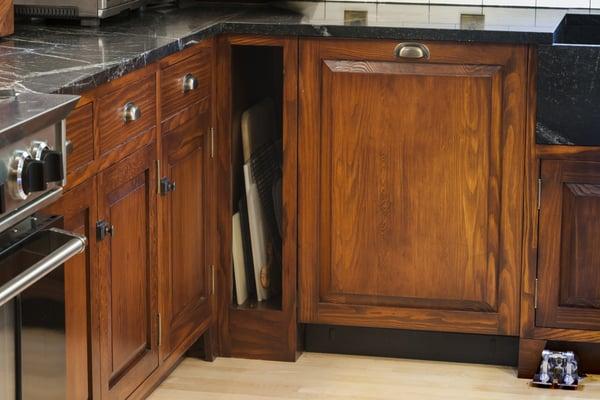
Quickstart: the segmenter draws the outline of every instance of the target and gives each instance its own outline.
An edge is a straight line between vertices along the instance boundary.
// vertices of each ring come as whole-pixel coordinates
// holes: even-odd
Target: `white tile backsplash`
[[[342,0],[344,1],[364,3],[396,3],[419,4],[462,5],[483,6],[527,7],[550,8],[571,8],[600,9],[600,0]],[[331,0],[335,2],[340,0]]]

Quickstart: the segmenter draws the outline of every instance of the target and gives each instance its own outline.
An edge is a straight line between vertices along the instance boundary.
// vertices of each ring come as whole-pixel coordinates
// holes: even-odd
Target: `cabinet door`
[[[154,159],[154,147],[150,145],[132,154],[99,175],[98,188],[98,220],[108,223],[104,238],[98,237],[101,301],[100,314],[101,336],[102,390],[104,399],[124,399],[151,374],[158,364],[158,322],[156,268],[156,171]]]
[[[163,138],[161,173],[163,180],[168,180],[175,188],[164,188],[160,197],[161,209],[160,225],[162,230],[161,249],[162,256],[161,271],[161,305],[162,357],[166,358],[179,346],[200,334],[207,326],[210,319],[209,286],[209,274],[207,262],[207,245],[209,240],[207,212],[210,208],[209,178],[210,166],[208,148],[210,116],[208,98],[193,106],[197,108],[195,117],[169,131]]]
[[[518,295],[520,275],[526,72],[526,47],[438,43],[426,43],[432,56],[426,61],[403,60],[394,56],[395,42],[339,41],[307,40],[301,46],[300,164],[299,168],[300,216],[300,315],[302,321],[353,325],[513,335],[518,334]]]
[[[92,178],[74,188],[57,201],[42,211],[47,214],[63,215],[64,221],[64,229],[84,235],[88,238],[88,244],[85,252],[74,257],[65,263],[66,325],[67,381],[67,400],[79,400],[97,398],[98,393],[94,396],[94,390],[93,383],[97,383],[98,362],[91,355],[97,352],[98,327],[93,299],[94,285],[97,281],[96,247],[94,226],[96,219],[96,181]]]
[[[538,264],[538,304],[536,312],[536,325],[544,327],[580,329],[585,330],[600,330],[600,163],[553,160],[543,160],[541,169],[542,187],[539,227]]]

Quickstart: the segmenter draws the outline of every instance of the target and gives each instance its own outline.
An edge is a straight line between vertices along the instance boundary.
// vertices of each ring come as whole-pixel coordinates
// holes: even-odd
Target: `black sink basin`
[[[600,15],[580,14],[567,14],[560,24],[555,34],[555,42],[562,44],[587,45],[600,45]]]

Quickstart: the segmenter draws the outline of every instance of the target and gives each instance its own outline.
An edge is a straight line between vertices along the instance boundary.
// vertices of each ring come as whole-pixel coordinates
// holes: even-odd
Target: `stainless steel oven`
[[[0,90],[0,400],[64,400],[66,391],[65,294],[65,279],[63,265],[67,260],[85,249],[86,238],[63,230],[62,216],[46,216],[39,214],[42,209],[62,195],[67,176],[65,118],[78,100],[78,96],[69,96],[17,93],[12,90]]]
[[[32,215],[0,235],[0,363],[2,370],[0,377],[0,400],[64,400],[66,396],[65,309],[64,261],[85,250],[86,243],[85,238],[62,230],[62,217]]]

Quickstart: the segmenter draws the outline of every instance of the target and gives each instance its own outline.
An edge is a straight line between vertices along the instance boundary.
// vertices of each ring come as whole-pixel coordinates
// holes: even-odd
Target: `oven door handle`
[[[49,230],[62,234],[71,238],[67,242],[45,257],[41,260],[37,262],[8,282],[0,287],[0,307],[10,301],[21,293],[70,259],[74,256],[81,253],[85,250],[87,243],[86,237],[81,235],[55,228],[50,228]]]

